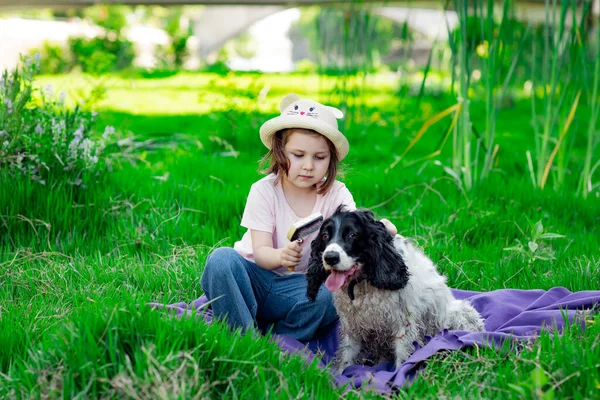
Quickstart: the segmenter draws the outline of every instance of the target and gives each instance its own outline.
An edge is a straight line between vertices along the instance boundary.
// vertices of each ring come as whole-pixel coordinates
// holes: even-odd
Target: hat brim
[[[349,152],[349,143],[345,136],[337,129],[330,124],[312,117],[304,116],[289,116],[285,115],[276,117],[265,122],[260,129],[260,137],[263,144],[269,149],[271,149],[272,143],[272,138],[275,133],[283,129],[294,128],[311,129],[327,137],[334,145],[336,149],[339,161],[343,160]]]

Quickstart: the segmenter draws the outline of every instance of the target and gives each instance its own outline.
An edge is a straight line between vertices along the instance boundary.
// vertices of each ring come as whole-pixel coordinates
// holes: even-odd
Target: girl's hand
[[[294,241],[289,243],[284,247],[280,249],[280,254],[279,259],[281,265],[288,268],[288,269],[292,269],[300,263],[302,255],[302,248],[298,242]]]
[[[385,226],[388,231],[394,236],[397,234],[397,229],[393,223],[386,219],[381,219],[380,222],[382,222]]]

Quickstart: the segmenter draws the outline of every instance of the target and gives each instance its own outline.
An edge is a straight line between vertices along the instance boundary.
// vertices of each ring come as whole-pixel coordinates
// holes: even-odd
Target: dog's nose
[[[324,260],[328,265],[333,266],[339,263],[340,259],[339,252],[329,251],[324,254]]]

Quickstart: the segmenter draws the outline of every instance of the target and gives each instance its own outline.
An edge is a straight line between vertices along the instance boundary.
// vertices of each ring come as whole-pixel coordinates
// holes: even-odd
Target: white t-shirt
[[[273,247],[276,249],[284,247],[289,241],[286,234],[294,222],[300,219],[294,212],[285,197],[281,183],[275,185],[276,175],[272,174],[265,177],[252,185],[247,200],[241,223],[248,230],[243,236],[241,240],[235,243],[234,249],[246,259],[255,262],[251,238],[250,229],[272,233]],[[318,194],[315,205],[311,213],[321,212],[325,220],[331,216],[339,206],[343,204],[350,210],[356,209],[356,205],[351,194],[345,185],[336,180],[329,191],[323,195]],[[282,276],[297,273],[305,273],[307,268],[311,250],[311,242],[319,232],[315,232],[306,237],[301,246],[303,247],[301,263],[292,272],[283,266],[272,271]]]

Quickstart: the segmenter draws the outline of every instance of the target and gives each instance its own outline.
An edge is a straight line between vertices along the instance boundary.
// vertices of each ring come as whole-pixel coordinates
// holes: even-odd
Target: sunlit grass
[[[275,113],[282,94],[294,91],[304,96],[326,97],[328,93],[316,93],[316,76],[241,75],[222,78],[216,75],[183,73],[164,79],[129,79],[117,76],[106,76],[107,97],[96,106],[101,124],[115,125],[124,142],[108,148],[117,154],[113,171],[85,189],[45,186],[0,175],[0,373],[0,397],[84,396],[97,397],[339,398],[343,391],[333,388],[329,374],[299,359],[284,358],[272,342],[227,333],[220,325],[208,326],[196,320],[168,318],[143,306],[147,302],[190,302],[202,294],[199,281],[207,254],[216,246],[231,245],[243,235],[239,221],[250,185],[260,177],[256,166],[264,151],[257,134],[260,124]],[[524,150],[531,142],[529,99],[517,99],[497,122],[498,163],[486,182],[471,193],[462,192],[440,166],[430,161],[406,167],[401,164],[385,172],[428,119],[455,103],[448,93],[426,94],[418,109],[409,101],[406,112],[398,115],[394,82],[378,75],[365,92],[366,115],[357,116],[347,133],[351,146],[344,180],[360,206],[372,207],[378,216],[389,218],[403,235],[413,237],[439,265],[452,287],[482,291],[504,288],[545,289],[561,285],[573,291],[597,289],[600,281],[599,202],[596,191],[583,200],[571,194],[532,191],[523,158]],[[587,394],[598,377],[588,366],[599,346],[593,346],[596,330],[581,335],[574,331],[559,340],[546,335],[539,344],[509,358],[494,352],[476,350],[430,361],[421,379],[400,394],[430,397],[527,397],[539,364],[549,379],[540,385],[545,394],[552,387],[558,397],[576,397],[584,383]],[[551,260],[532,259],[532,255],[503,250],[533,239],[529,226],[539,220],[546,230],[566,237],[542,242],[552,254]],[[448,121],[432,128],[407,155],[409,161],[430,154],[448,128]],[[41,77],[39,85],[53,84],[55,92],[64,90],[76,97],[77,89],[90,90],[84,77]],[[485,124],[485,104],[475,98],[470,109],[474,125]],[[573,154],[585,155],[585,140],[574,141]],[[267,84],[271,89],[260,103],[255,99]],[[575,378],[574,360],[587,364]],[[448,148],[438,156],[446,163],[451,156]],[[553,351],[561,351],[557,362],[552,360]],[[573,127],[584,132],[588,125]]]

